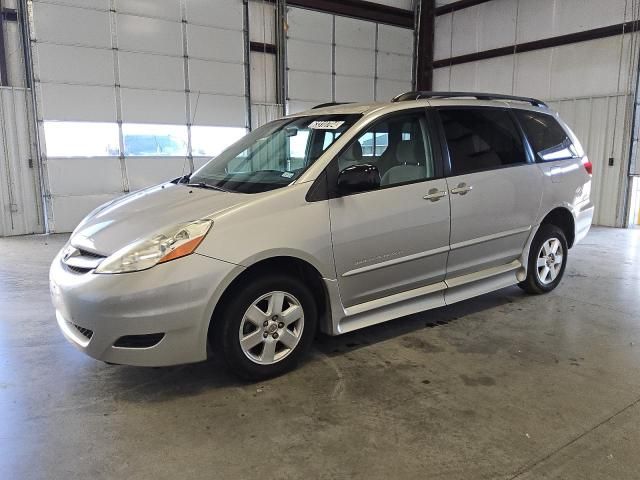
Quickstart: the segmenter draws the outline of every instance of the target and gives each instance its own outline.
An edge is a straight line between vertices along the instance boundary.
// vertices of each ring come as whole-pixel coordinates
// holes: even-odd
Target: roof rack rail
[[[422,91],[411,91],[399,95],[393,98],[391,102],[398,102],[428,98],[450,98],[471,97],[480,100],[506,100],[526,102],[538,107],[547,107],[546,103],[540,100],[534,98],[500,94],[473,92],[454,92]]]
[[[333,106],[343,105],[348,104],[353,102],[326,102],[328,103],[324,103],[316,105],[317,106],[312,107],[312,109],[318,109]]]

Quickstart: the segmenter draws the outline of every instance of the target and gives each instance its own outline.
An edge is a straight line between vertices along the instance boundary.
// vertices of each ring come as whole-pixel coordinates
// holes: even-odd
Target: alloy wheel
[[[550,238],[543,243],[538,253],[536,267],[538,280],[544,285],[550,285],[557,277],[561,271],[564,260],[564,257],[562,245],[559,239],[555,238]]]
[[[244,354],[252,361],[258,364],[265,365],[275,364],[289,355],[296,347],[300,341],[304,326],[304,312],[301,304],[297,298],[289,293],[281,291],[273,291],[262,296],[255,300],[246,311],[240,324],[239,333],[240,346]]]

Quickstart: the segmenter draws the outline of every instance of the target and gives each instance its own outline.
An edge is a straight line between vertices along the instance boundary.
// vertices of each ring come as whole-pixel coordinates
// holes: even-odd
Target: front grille
[[[78,274],[85,274],[95,269],[103,260],[105,256],[92,252],[86,250],[73,247],[70,247],[63,256],[62,259],[62,264],[67,271]]]
[[[93,335],[93,331],[89,329],[79,326],[70,322],[69,323],[87,339],[91,339]]]
[[[77,267],[69,265],[63,262],[62,262],[65,269],[71,272],[78,274],[83,274],[87,273],[92,270],[90,269]]]
[[[96,253],[81,249],[77,249],[79,254],[79,256],[96,258],[101,259],[105,258],[104,256]]]
[[[148,348],[157,345],[163,338],[165,334],[163,333],[153,333],[155,334],[134,335],[130,335],[121,337],[114,343],[114,347],[125,348]]]

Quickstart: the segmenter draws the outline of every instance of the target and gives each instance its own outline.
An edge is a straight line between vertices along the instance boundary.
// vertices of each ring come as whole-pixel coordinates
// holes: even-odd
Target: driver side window
[[[402,113],[385,118],[362,132],[358,137],[338,158],[338,172],[353,165],[366,164],[374,165],[378,170],[381,178],[381,187],[427,180],[435,176],[433,155],[426,122],[426,118],[423,112],[413,112],[411,113]]]

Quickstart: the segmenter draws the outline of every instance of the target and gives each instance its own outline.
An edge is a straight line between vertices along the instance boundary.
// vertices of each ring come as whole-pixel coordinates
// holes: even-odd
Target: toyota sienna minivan
[[[561,282],[570,249],[589,232],[593,211],[590,194],[592,167],[574,133],[544,103],[536,99],[489,94],[445,92],[409,92],[388,103],[325,105],[280,119],[256,129],[193,174],[121,197],[96,209],[80,223],[51,265],[50,287],[59,327],[70,342],[92,357],[109,363],[145,366],[161,366],[200,361],[219,353],[231,370],[246,378],[257,379],[276,375],[294,367],[311,344],[317,331],[337,335],[411,314],[447,305],[514,284],[533,294],[549,292]]]

